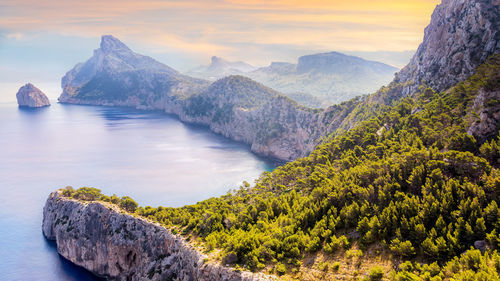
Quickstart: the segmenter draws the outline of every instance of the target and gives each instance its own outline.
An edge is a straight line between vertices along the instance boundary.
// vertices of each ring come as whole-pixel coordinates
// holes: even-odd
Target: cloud
[[[69,36],[97,37],[103,34],[112,34],[141,49],[148,48],[153,52],[178,52],[195,57],[208,57],[212,55],[219,55],[236,58],[245,56],[258,62],[264,49],[259,49],[258,45],[266,48],[266,52],[270,51],[269,46],[287,46],[317,51],[339,50],[365,51],[388,50],[398,51],[416,49],[423,36],[423,30],[430,20],[430,14],[439,0],[358,0],[354,1],[334,0],[206,0],[162,1],[148,0],[139,2],[130,0],[114,0],[106,1],[4,0],[0,12],[0,30],[5,30],[7,34],[21,34],[51,33]],[[279,54],[282,50],[276,49],[274,53]],[[244,48],[245,44],[252,47]],[[7,37],[13,39],[22,37]]]
[[[10,33],[5,36],[9,39],[14,39],[19,40],[23,38],[23,34],[21,33]]]

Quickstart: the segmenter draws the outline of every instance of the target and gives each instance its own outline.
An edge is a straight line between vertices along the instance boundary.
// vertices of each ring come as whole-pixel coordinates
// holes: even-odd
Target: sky
[[[148,55],[181,71],[186,71],[202,64],[208,64],[211,56],[215,55],[231,60],[242,60],[258,66],[264,66],[273,61],[295,62],[299,56],[321,52],[336,51],[363,56],[369,59],[379,59],[389,63],[398,56],[407,57],[417,48],[423,37],[424,28],[429,23],[432,12],[439,0],[279,0],[171,0],[167,1],[93,0],[84,1],[44,0],[0,0],[0,83],[7,82],[17,83],[24,80],[56,81],[76,63],[86,60],[98,46],[102,34],[112,34],[137,52]],[[395,66],[402,67],[402,62],[393,62]]]

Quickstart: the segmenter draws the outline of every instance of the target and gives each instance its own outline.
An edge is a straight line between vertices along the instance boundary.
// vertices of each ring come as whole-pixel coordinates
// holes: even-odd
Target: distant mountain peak
[[[314,72],[319,73],[336,73],[341,74],[350,71],[358,71],[361,69],[369,69],[377,72],[391,75],[399,69],[380,62],[366,60],[356,56],[347,55],[342,53],[333,51],[333,52],[315,54],[303,56],[298,58],[297,72],[300,73]]]
[[[149,57],[133,52],[128,46],[112,35],[103,35],[101,38],[100,48],[95,50],[93,56],[83,63],[78,64],[72,69],[66,73],[61,82],[62,88],[65,89],[67,85],[74,87],[79,87],[88,82],[99,73],[111,73],[115,74],[120,72],[133,71],[139,71],[152,73],[156,73],[160,72],[172,75],[180,75],[177,71],[164,64],[157,61]]]
[[[223,58],[215,56],[212,56],[211,59],[211,64],[215,64],[223,62],[225,62],[225,60]]]
[[[103,35],[101,38],[100,49],[105,52],[119,51],[123,51],[123,50],[132,52],[131,51],[131,49],[118,39],[115,37],[111,35]]]

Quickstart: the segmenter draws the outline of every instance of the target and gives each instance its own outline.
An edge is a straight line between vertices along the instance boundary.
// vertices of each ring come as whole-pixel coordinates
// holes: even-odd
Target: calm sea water
[[[146,112],[123,108],[65,105],[54,103],[49,108],[35,109],[20,109],[13,101],[0,104],[0,280],[99,280],[83,270],[69,263],[58,255],[54,244],[45,240],[41,231],[42,209],[49,192],[68,185],[76,187],[89,186],[100,188],[105,194],[129,195],[141,205],[181,206],[224,194],[230,189],[238,187],[244,179],[251,182],[264,171],[274,169],[274,164],[251,153],[248,147],[211,133],[208,129],[184,124],[175,118],[159,112]]]

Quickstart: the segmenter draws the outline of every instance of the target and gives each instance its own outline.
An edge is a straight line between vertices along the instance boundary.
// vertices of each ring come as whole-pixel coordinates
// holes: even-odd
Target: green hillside
[[[495,55],[477,69],[473,76],[445,92],[436,94],[431,88],[420,87],[418,91],[386,108],[378,110],[375,117],[357,124],[352,129],[333,138],[320,146],[308,156],[287,164],[261,176],[254,186],[247,184],[222,197],[209,199],[183,208],[149,207],[135,207],[127,197],[122,205],[137,214],[161,223],[202,245],[216,259],[239,268],[275,273],[291,279],[310,280],[317,278],[337,279],[364,278],[368,280],[392,279],[399,280],[500,280],[500,257],[497,250],[500,245],[500,215],[499,211],[500,173],[500,139],[497,128],[495,135],[473,137],[466,132],[473,123],[481,122],[474,101],[478,93],[497,91],[500,87],[500,55]],[[66,195],[82,199],[96,190],[88,189],[77,191],[67,190]],[[499,106],[499,99],[490,99],[481,104],[482,108]],[[120,200],[97,194],[91,197],[120,204]],[[473,250],[474,244],[483,251]]]

